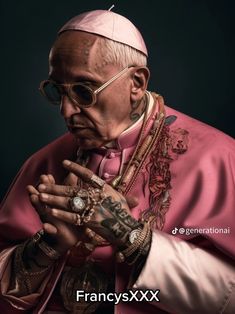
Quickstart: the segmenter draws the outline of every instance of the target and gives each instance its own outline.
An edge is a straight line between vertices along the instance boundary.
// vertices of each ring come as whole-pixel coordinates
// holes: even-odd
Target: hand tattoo
[[[129,235],[132,230],[142,227],[141,223],[136,220],[126,212],[125,208],[122,208],[122,204],[121,200],[119,201],[113,201],[110,196],[105,198],[101,204],[104,209],[106,209],[105,213],[107,213],[104,218],[101,222],[101,226],[107,230],[107,236],[114,241],[120,245],[124,246],[129,245]]]

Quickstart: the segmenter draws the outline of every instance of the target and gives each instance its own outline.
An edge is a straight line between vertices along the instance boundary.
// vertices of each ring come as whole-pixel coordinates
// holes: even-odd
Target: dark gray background
[[[235,135],[234,114],[234,98],[233,94],[234,74],[231,69],[234,56],[234,24],[234,1],[199,0],[109,1],[50,0],[32,1],[9,1],[0,1],[1,45],[1,113],[1,164],[0,174],[1,178],[0,197],[4,195],[8,186],[23,162],[34,152],[64,132],[65,130],[57,108],[50,107],[41,97],[38,91],[39,82],[47,77],[47,63],[48,53],[57,31],[68,19],[84,11],[95,9],[108,9],[113,3],[116,5],[114,11],[128,17],[141,30],[149,50],[149,66],[151,70],[151,77],[150,90],[154,90],[163,95],[167,104],[175,108],[207,123],[233,136]]]

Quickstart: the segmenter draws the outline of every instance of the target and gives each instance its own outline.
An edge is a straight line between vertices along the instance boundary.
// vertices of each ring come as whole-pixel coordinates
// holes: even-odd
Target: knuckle
[[[54,197],[52,195],[48,194],[47,193],[45,198],[44,196],[44,198],[49,201],[54,201]]]
[[[70,186],[66,186],[64,189],[64,192],[65,196],[72,196],[73,192],[73,190]]]
[[[71,169],[75,171],[78,170],[78,165],[76,163],[72,162],[71,161],[71,166],[70,164]]]
[[[31,194],[30,199],[32,203],[36,203],[38,201],[38,197],[36,195],[32,195]]]

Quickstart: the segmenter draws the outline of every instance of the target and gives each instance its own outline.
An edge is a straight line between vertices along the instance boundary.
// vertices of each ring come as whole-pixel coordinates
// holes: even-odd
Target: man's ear
[[[135,67],[133,72],[132,79],[131,93],[130,98],[131,96],[131,102],[135,102],[141,100],[144,95],[145,91],[146,91],[150,75],[150,72],[148,68],[146,67]]]

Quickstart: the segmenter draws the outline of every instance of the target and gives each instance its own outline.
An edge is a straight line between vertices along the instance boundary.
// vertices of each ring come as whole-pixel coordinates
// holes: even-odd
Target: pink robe
[[[167,116],[172,115],[178,117],[170,127],[172,134],[178,134],[180,128],[188,131],[188,147],[187,151],[171,162],[171,204],[166,216],[165,224],[162,231],[154,231],[150,252],[145,265],[137,280],[134,284],[134,288],[143,289],[160,289],[160,302],[149,303],[145,302],[120,303],[115,309],[115,314],[172,313],[235,313],[235,217],[235,147],[233,139],[217,130],[170,108],[166,107]],[[37,304],[34,313],[43,313],[58,278],[63,268],[65,261],[61,260],[56,270],[42,285],[41,290],[34,294],[19,299],[7,293],[11,263],[11,255],[16,245],[30,237],[41,228],[41,222],[37,214],[30,204],[26,190],[28,184],[37,185],[40,174],[52,173],[58,183],[62,183],[66,173],[61,166],[62,160],[67,159],[75,160],[77,145],[71,134],[66,134],[39,151],[27,160],[19,172],[3,202],[0,214],[0,234],[1,240],[0,269],[0,292],[4,301],[0,299],[0,309],[4,309],[4,313],[23,313],[17,308],[26,310]],[[108,182],[116,175],[121,165],[132,153],[139,135],[139,126],[131,129],[119,137],[116,149],[98,149],[93,152],[88,167]],[[141,211],[148,208],[150,194],[148,185],[149,173],[145,170],[140,173],[133,189],[130,194],[139,196],[139,205],[132,210],[132,214],[135,218],[139,217]],[[101,247],[94,250],[93,257],[108,274],[113,274],[115,262],[112,247]],[[116,277],[116,292],[124,291],[127,285],[130,271],[130,267],[125,264],[115,265]],[[180,230],[191,228],[211,229],[215,233],[194,234],[171,234],[176,227]],[[224,234],[215,232],[216,228],[226,228],[230,233]]]

